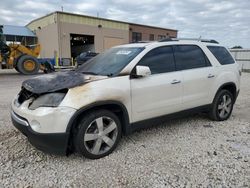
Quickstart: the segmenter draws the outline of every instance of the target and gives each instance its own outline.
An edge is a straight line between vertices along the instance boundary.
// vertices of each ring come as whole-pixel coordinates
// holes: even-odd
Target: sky
[[[222,44],[228,47],[238,46],[239,45],[245,48],[250,48],[250,0],[227,0],[223,1],[217,0],[182,0],[180,1],[168,0],[87,0],[89,1],[82,0],[1,0],[0,7],[0,24],[17,25],[25,25],[35,18],[38,18],[54,11],[61,11],[63,6],[64,12],[69,12],[93,16],[97,16],[110,19],[149,25],[174,29],[178,29],[178,37],[189,38],[199,38],[200,36],[205,39],[214,39],[218,41]]]

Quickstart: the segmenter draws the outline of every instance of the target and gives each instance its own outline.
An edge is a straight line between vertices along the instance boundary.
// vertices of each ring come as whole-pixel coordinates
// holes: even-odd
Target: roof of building
[[[3,35],[7,35],[20,36],[35,37],[37,36],[28,28],[24,26],[19,26],[7,25],[3,25]]]
[[[58,14],[56,13],[63,14],[76,16],[80,16],[85,17],[98,19],[110,21],[115,22],[127,24],[134,25],[142,26],[147,27],[161,29],[173,31],[176,31],[177,33],[178,30],[166,28],[155,26],[146,25],[134,23],[121,21],[110,19],[97,17],[81,14],[72,13],[68,12],[56,11],[54,12],[53,12],[41,17],[34,20],[33,20],[26,25],[28,25],[32,23],[45,17],[49,16],[53,14]]]

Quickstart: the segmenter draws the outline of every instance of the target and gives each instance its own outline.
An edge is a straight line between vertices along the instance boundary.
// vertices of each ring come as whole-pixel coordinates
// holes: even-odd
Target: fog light
[[[32,120],[30,124],[31,127],[34,131],[39,132],[39,129],[41,129],[41,126],[39,122],[35,120]]]

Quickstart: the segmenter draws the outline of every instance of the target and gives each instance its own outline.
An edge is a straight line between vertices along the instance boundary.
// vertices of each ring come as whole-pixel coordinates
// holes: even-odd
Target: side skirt
[[[133,133],[135,131],[142,129],[149,128],[156,124],[160,125],[168,120],[185,117],[202,112],[207,112],[211,109],[212,105],[213,104],[208,104],[210,105],[206,105],[182,111],[170,114],[157,117],[132,123],[131,124],[127,126],[126,133],[127,134]]]

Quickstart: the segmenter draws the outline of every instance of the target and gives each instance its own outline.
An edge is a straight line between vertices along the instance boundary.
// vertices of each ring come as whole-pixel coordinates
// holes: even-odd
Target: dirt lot
[[[205,115],[199,115],[182,119],[169,121],[162,125],[150,129],[137,132],[129,136],[124,137],[114,153],[104,158],[95,161],[86,159],[76,154],[69,156],[57,156],[45,154],[32,147],[24,136],[19,133],[12,125],[10,119],[10,102],[20,89],[21,82],[30,76],[22,76],[12,71],[6,71],[0,70],[0,173],[0,187],[80,187],[191,187],[250,187],[250,74],[243,74],[242,79],[241,91],[233,112],[232,116],[228,121],[222,122],[216,122],[210,121]]]

